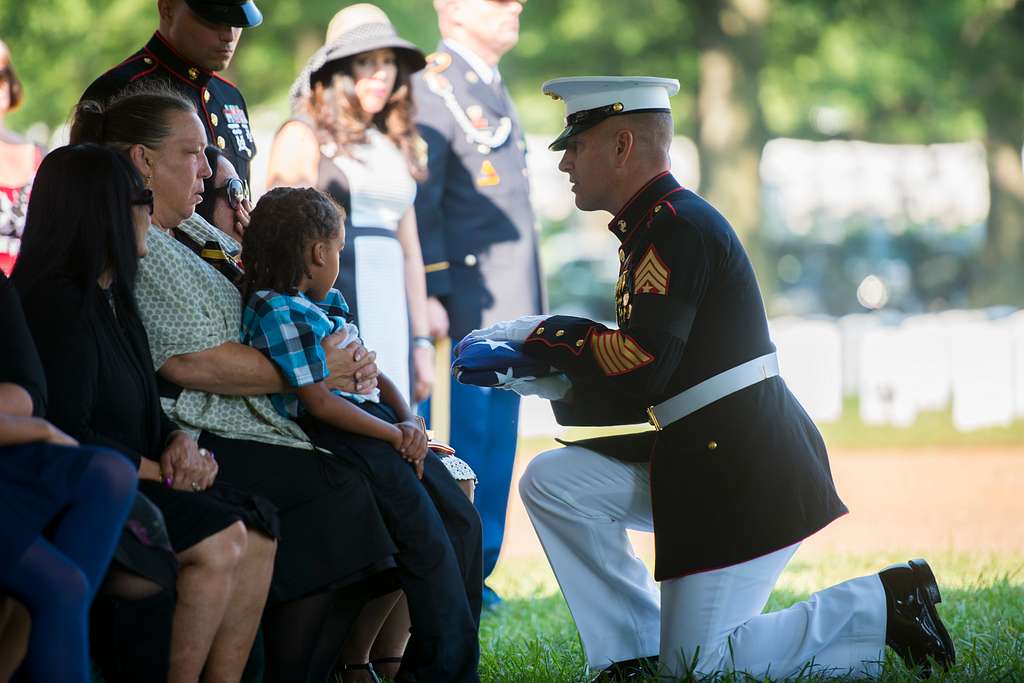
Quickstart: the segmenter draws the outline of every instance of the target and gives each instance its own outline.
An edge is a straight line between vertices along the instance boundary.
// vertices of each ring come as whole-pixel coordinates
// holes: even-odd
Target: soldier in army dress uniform
[[[533,212],[530,203],[523,133],[497,67],[501,56],[517,42],[521,5],[518,1],[435,0],[442,40],[439,50],[428,58],[427,68],[413,76],[419,131],[427,145],[428,179],[419,185],[414,208],[425,266],[432,333],[435,338],[450,336],[456,342],[472,330],[507,319],[541,312],[543,295]],[[485,579],[497,563],[502,541],[517,438],[519,397],[513,393],[451,382],[451,444],[479,476],[475,499],[483,523]],[[485,605],[497,602],[494,592],[485,587]]]
[[[556,315],[543,320],[525,339],[522,351],[566,373],[574,386],[553,408],[561,424],[606,425],[652,422],[655,431],[583,441],[542,454],[532,461],[519,484],[522,497],[577,624],[589,663],[607,681],[641,677],[660,654],[660,672],[678,677],[692,666],[699,675],[728,670],[784,678],[809,664],[834,674],[878,675],[886,643],[911,663],[925,664],[928,655],[947,668],[954,660],[953,645],[935,609],[940,593],[928,565],[920,559],[828,588],[789,609],[760,614],[776,581],[802,540],[847,512],[835,491],[824,444],[815,426],[781,379],[762,300],[750,261],[731,226],[713,207],[670,176],[668,151],[673,131],[668,97],[680,87],[675,79],[602,77],[557,79],[544,84],[545,92],[566,102],[568,126],[550,147],[565,152],[558,168],[569,175],[578,208],[612,212],[609,229],[618,240],[617,330],[583,318]],[[655,532],[656,564],[653,580],[628,543],[627,528]]]
[[[98,78],[88,87],[82,98],[105,102],[135,83],[159,80],[178,89],[194,102],[199,116],[205,125],[209,142],[222,150],[248,188],[250,180],[250,168],[256,149],[245,102],[237,87],[217,73],[229,66],[243,29],[258,26],[262,21],[262,15],[252,0],[158,0],[159,28],[145,46],[127,59]]]

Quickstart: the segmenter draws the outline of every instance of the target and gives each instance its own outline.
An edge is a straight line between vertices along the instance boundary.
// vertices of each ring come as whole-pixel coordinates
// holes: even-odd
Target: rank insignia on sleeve
[[[497,186],[500,182],[500,178],[493,164],[489,159],[485,159],[482,163],[480,170],[476,179],[476,183],[478,187]]]
[[[667,295],[669,283],[671,271],[658,254],[655,248],[652,244],[640,260],[634,271],[634,294],[648,294]]]
[[[604,373],[609,376],[615,376],[624,374],[646,365],[654,360],[653,356],[647,352],[633,339],[620,331],[593,334],[590,342],[594,357]]]

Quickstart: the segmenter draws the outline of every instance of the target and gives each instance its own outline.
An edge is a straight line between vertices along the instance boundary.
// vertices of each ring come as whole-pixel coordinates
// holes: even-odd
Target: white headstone
[[[826,422],[838,420],[842,412],[842,360],[840,331],[834,322],[826,320],[804,320],[788,318],[782,318],[771,322],[772,336],[778,351],[781,375],[790,389],[813,419]]]
[[[1008,318],[1006,324],[1010,327],[1013,346],[1013,368],[1012,372],[1014,387],[1015,418],[1019,419],[1024,418],[1024,311],[1019,311]]]
[[[1012,422],[1015,410],[1013,371],[1014,352],[1012,331],[1006,324],[988,321],[960,323],[953,328],[952,343],[953,423],[958,430],[967,431],[988,427],[1005,426]]]
[[[867,424],[890,424],[898,426],[910,426],[917,419],[917,408],[912,382],[913,375],[905,370],[912,350],[907,343],[907,338],[894,327],[880,327],[866,332],[861,342],[860,367],[860,418]]]
[[[849,396],[858,395],[859,391],[861,355],[861,344],[866,333],[881,326],[883,322],[878,314],[859,313],[845,315],[838,320],[842,349],[842,378],[843,394]]]
[[[948,407],[951,396],[951,357],[949,328],[933,315],[921,315],[906,318],[898,329],[901,346],[905,349],[903,357],[906,364],[903,369],[915,404],[919,411],[939,411]]]

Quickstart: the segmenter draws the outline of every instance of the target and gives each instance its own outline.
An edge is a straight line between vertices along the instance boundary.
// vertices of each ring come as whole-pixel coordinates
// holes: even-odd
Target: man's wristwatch
[[[421,347],[434,349],[434,343],[432,338],[428,336],[413,336],[413,346],[417,348]]]

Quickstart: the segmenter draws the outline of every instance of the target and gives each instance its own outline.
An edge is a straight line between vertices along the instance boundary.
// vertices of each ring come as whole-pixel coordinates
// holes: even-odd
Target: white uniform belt
[[[649,422],[659,431],[669,425],[724,397],[779,374],[777,354],[772,353],[754,359],[713,376],[661,403],[647,408]]]

